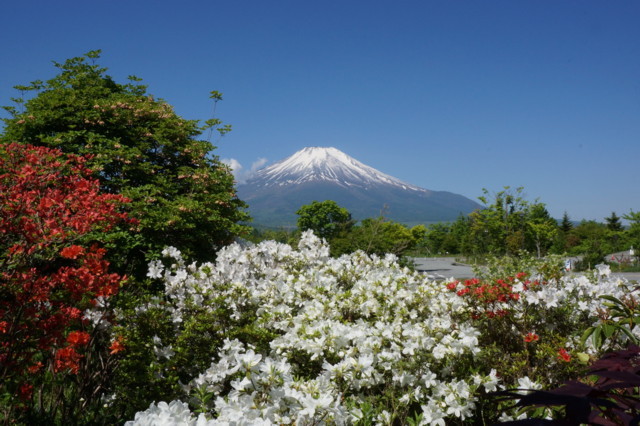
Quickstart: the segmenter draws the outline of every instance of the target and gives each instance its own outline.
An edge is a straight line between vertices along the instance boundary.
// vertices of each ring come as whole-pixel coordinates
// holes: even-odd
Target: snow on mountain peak
[[[251,181],[260,182],[266,186],[280,186],[310,182],[325,181],[332,182],[341,186],[353,186],[367,188],[379,184],[395,186],[404,189],[419,191],[427,191],[383,173],[354,159],[336,148],[330,147],[306,147],[287,158],[258,171]]]

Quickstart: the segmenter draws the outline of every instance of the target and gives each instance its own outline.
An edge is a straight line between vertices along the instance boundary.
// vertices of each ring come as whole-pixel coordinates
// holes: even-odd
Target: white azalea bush
[[[134,308],[149,339],[146,356],[141,349],[131,357],[144,356],[149,365],[146,378],[159,385],[155,395],[150,389],[147,397],[158,397],[146,411],[138,412],[131,424],[389,424],[394,423],[437,424],[472,423],[479,417],[496,420],[501,411],[482,396],[499,388],[530,384],[532,388],[555,383],[565,372],[581,368],[578,363],[559,358],[558,343],[569,357],[581,349],[578,336],[584,320],[596,322],[601,294],[624,294],[627,283],[605,277],[567,277],[554,281],[535,281],[524,274],[501,285],[493,283],[480,291],[481,283],[449,281],[440,282],[401,267],[393,255],[382,258],[357,252],[337,259],[329,257],[329,247],[309,231],[303,234],[297,250],[283,244],[268,241],[247,249],[234,244],[220,251],[215,264],[187,265],[175,248],[164,250],[169,262],[151,262],[148,276],[162,281],[166,295]],[[495,356],[500,348],[514,351],[517,364],[504,373],[506,356]],[[161,402],[163,385],[171,402]],[[551,314],[561,327],[548,324]],[[129,330],[132,341],[138,330]]]

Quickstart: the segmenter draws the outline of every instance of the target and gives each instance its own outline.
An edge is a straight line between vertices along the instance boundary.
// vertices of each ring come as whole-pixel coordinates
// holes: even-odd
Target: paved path
[[[470,266],[458,263],[451,257],[440,257],[438,258],[413,258],[416,270],[432,276],[437,279],[444,279],[448,278],[465,279],[472,278],[474,275]]]
[[[639,283],[640,285],[640,272],[629,272],[619,273],[614,271],[612,271],[612,276],[621,276],[625,278],[630,281],[635,281]]]
[[[415,265],[415,269],[420,272],[427,274],[437,279],[446,279],[452,277],[458,279],[466,279],[474,277],[473,269],[468,265],[456,262],[454,258],[450,257],[437,257],[435,258],[413,258]],[[633,272],[621,273],[615,272],[615,267],[612,267],[612,275],[623,277],[630,281],[637,281],[640,285],[640,272]]]

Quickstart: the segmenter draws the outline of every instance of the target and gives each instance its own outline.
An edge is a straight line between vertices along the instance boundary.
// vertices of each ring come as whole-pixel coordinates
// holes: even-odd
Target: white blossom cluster
[[[148,410],[137,414],[131,425],[160,424],[350,424],[365,416],[363,405],[373,393],[392,391],[401,407],[418,406],[422,408],[422,424],[444,425],[447,419],[468,419],[473,415],[479,390],[496,391],[499,381],[496,371],[457,378],[453,367],[459,359],[471,359],[479,350],[479,331],[470,323],[454,319],[470,309],[469,300],[458,296],[441,283],[399,266],[394,256],[376,257],[359,252],[336,259],[330,257],[327,244],[308,231],[302,235],[297,251],[287,245],[269,241],[245,249],[235,244],[220,251],[215,264],[187,265],[175,248],[167,248],[163,254],[173,259],[169,268],[159,261],[150,263],[148,276],[163,279],[174,322],[179,325],[188,305],[216,308],[215,303],[225,303],[234,319],[249,311],[256,313],[258,325],[275,333],[269,353],[259,353],[247,342],[227,340],[210,367],[184,387],[192,396],[205,391],[215,396],[206,416],[193,417],[186,404],[179,402],[153,404]],[[593,313],[599,305],[598,294],[619,294],[623,283],[603,277],[595,284],[586,277],[568,277],[560,282],[527,292],[517,284],[515,290],[522,291],[521,305],[575,304],[579,308]],[[170,357],[173,350],[154,341],[157,357]],[[377,413],[376,423],[385,424],[391,420],[391,412]]]

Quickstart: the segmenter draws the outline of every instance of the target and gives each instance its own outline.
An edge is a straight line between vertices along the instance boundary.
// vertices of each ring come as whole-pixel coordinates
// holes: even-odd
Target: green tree
[[[551,247],[558,232],[558,226],[556,221],[550,216],[543,203],[535,203],[528,209],[526,222],[528,229],[528,237],[535,247],[538,259]]]
[[[450,237],[451,227],[449,223],[436,223],[428,226],[427,233],[425,237],[425,248],[428,254],[432,255],[447,251],[445,247]]]
[[[1,138],[2,143],[15,142],[59,148],[64,152],[91,156],[88,165],[98,175],[103,190],[109,193],[120,193],[131,199],[130,215],[140,221],[137,235],[123,229],[99,237],[113,255],[112,260],[121,272],[143,274],[148,259],[155,257],[166,244],[176,246],[187,256],[200,260],[210,259],[215,250],[247,230],[239,222],[247,220],[244,203],[236,197],[232,173],[211,152],[215,147],[209,142],[196,139],[204,129],[217,129],[222,135],[230,129],[214,117],[201,127],[197,121],[182,119],[168,103],[147,93],[147,88],[132,76],[127,84],[116,83],[97,62],[101,51],[93,51],[54,65],[60,73],[46,82],[36,81],[27,86],[16,86],[20,91],[35,94],[29,99],[14,99],[17,105],[5,108],[11,116],[4,120],[6,128]],[[221,94],[213,92],[214,103],[221,99]]]
[[[525,251],[536,251],[539,257],[545,254],[552,245],[558,233],[558,226],[556,220],[551,218],[544,204],[537,201],[529,202],[524,198],[522,186],[513,191],[508,185],[501,191],[493,195],[493,202],[489,204],[488,190],[483,189],[484,195],[479,198],[487,207],[481,210],[476,210],[469,215],[469,230],[468,235],[470,248],[466,253],[476,255],[513,255]]]
[[[470,231],[475,254],[482,254],[509,255],[525,248],[526,215],[530,204],[522,197],[523,188],[519,187],[514,192],[508,186],[493,196],[493,203],[489,205],[489,190],[483,189],[483,196],[477,198],[488,207],[470,214],[471,222]]]
[[[612,212],[610,217],[605,217],[606,226],[608,230],[608,238],[610,242],[611,246],[611,251],[616,252],[622,250],[624,245],[624,229],[620,220],[620,217],[617,216],[615,212]]]
[[[573,224],[570,219],[568,214],[565,210],[561,223],[560,228],[562,232],[566,233],[570,232],[573,228]]]
[[[570,232],[574,227],[572,222],[567,212],[565,211],[562,218],[558,228],[554,242],[550,250],[555,254],[559,254],[566,253],[569,249],[572,243],[569,237]]]
[[[618,232],[623,230],[623,227],[619,217],[617,216],[615,212],[612,212],[610,217],[605,217],[606,225],[609,230]]]
[[[623,215],[623,218],[629,222],[629,227],[625,232],[627,236],[628,243],[636,248],[640,248],[640,212],[631,211],[627,214]]]
[[[335,201],[330,200],[326,200],[321,202],[314,201],[310,204],[304,205],[296,212],[298,216],[297,224],[300,231],[311,230],[318,236],[330,240],[340,232],[347,229],[352,225],[351,216],[348,210],[338,205]]]
[[[425,227],[420,225],[410,228],[396,222],[388,221],[385,217],[381,216],[376,218],[367,218],[362,220],[357,226],[353,226],[350,230],[341,233],[331,241],[331,247],[332,255],[336,256],[361,250],[368,254],[372,254],[383,255],[389,253],[394,254],[400,257],[413,248],[421,241],[425,239]]]
[[[570,253],[574,255],[582,255],[583,257],[581,268],[589,269],[598,264],[603,262],[606,254],[611,253],[612,249],[609,238],[609,231],[604,224],[593,221],[584,221],[584,220],[572,230],[570,234],[571,239],[575,245],[570,249]]]

